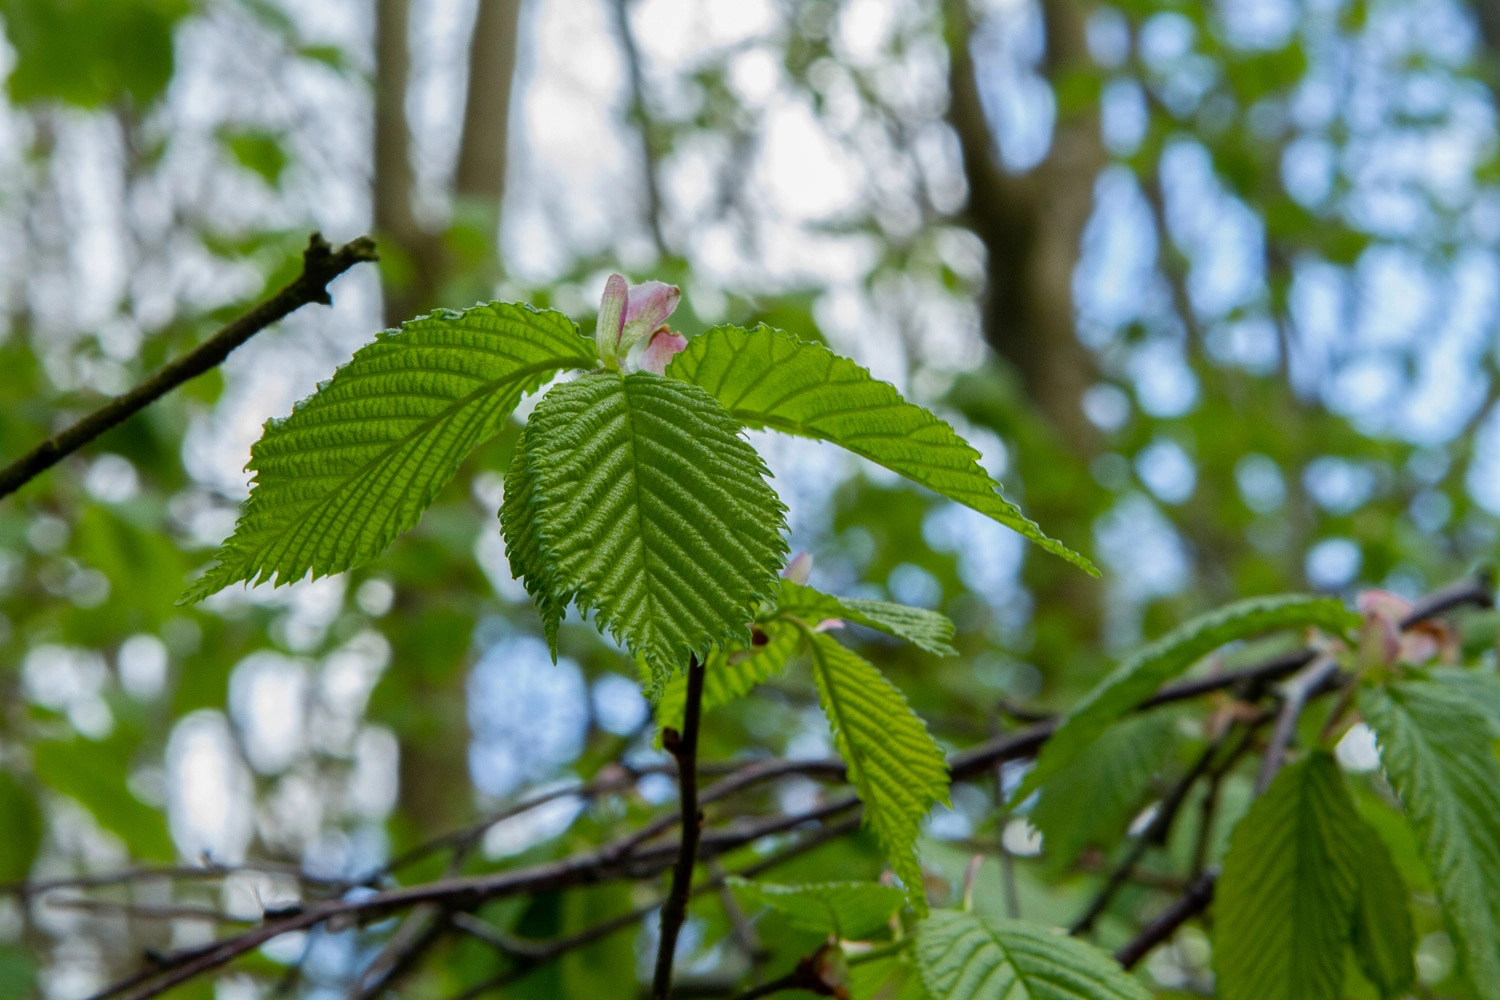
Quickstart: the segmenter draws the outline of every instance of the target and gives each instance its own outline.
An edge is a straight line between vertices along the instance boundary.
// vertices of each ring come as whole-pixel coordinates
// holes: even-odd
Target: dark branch
[[[681,836],[669,894],[662,908],[659,945],[653,982],[653,997],[657,1000],[666,1000],[670,994],[674,956],[680,929],[685,918],[702,827],[702,817],[697,796],[697,755],[703,687],[706,669],[697,656],[689,659],[683,730],[680,735],[670,728],[663,730],[663,743],[678,762],[680,796]]]
[[[1147,954],[1158,945],[1169,939],[1181,925],[1205,909],[1212,900],[1217,874],[1216,870],[1210,869],[1200,874],[1189,886],[1186,892],[1169,907],[1148,924],[1138,935],[1116,952],[1114,958],[1127,970],[1132,968]]]
[[[231,352],[257,333],[308,303],[332,304],[326,285],[358,262],[377,260],[374,242],[363,236],[334,250],[320,234],[314,232],[304,253],[302,273],[284,288],[227,325],[194,350],[164,367],[140,384],[42,443],[0,471],[0,498],[8,496],[35,477],[183,383],[220,365]]]

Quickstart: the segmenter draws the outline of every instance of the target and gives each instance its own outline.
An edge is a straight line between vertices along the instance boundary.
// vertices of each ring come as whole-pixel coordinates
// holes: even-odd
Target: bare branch
[[[667,1000],[670,994],[676,944],[686,913],[702,827],[703,816],[699,807],[697,791],[697,757],[705,668],[696,656],[691,656],[688,665],[683,729],[680,735],[670,727],[663,731],[663,744],[678,761],[680,796],[681,836],[669,894],[662,908],[659,945],[653,982],[653,997],[657,1000]]]
[[[220,330],[188,354],[172,362],[134,388],[33,448],[30,452],[0,470],[0,498],[8,496],[35,477],[183,383],[220,365],[231,352],[262,330],[308,303],[332,304],[327,285],[358,262],[377,260],[374,242],[364,236],[335,249],[317,232],[312,234],[303,256],[303,269],[300,275],[285,287]]]

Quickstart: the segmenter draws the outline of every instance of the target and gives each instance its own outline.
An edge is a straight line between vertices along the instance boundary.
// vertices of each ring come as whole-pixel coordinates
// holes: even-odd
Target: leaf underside
[[[759,625],[768,640],[764,645],[737,646],[727,651],[715,650],[706,659],[701,711],[707,712],[743,697],[756,687],[782,671],[802,647],[804,640],[800,630],[788,622],[772,620]],[[669,681],[654,708],[658,726],[681,729],[686,703],[686,675],[678,674]]]
[[[1115,721],[1144,701],[1163,684],[1179,676],[1202,657],[1231,642],[1279,629],[1313,626],[1338,634],[1360,622],[1338,599],[1299,595],[1280,595],[1239,601],[1189,621],[1126,659],[1077,705],[1042,749],[1036,763],[1016,791],[1012,802],[1023,801],[1052,775],[1073,761]]]
[[[944,910],[935,912],[917,928],[916,953],[926,986],[935,1000],[1149,1000],[1150,994],[1110,958],[1092,946],[1049,928],[1021,921],[983,917],[972,913]]]
[[[1374,829],[1362,820],[1356,831],[1359,849],[1356,867],[1359,883],[1354,916],[1352,943],[1357,961],[1364,974],[1376,987],[1382,997],[1394,997],[1405,993],[1414,986],[1416,975],[1414,959],[1415,937],[1409,902],[1410,893],[1386,845]]]
[[[868,370],[818,344],[803,342],[787,333],[763,325],[751,330],[723,325],[696,337],[669,365],[666,375],[702,386],[745,424],[832,442],[997,521],[1095,576],[1098,572],[1087,559],[1048,536],[1000,493],[997,485],[978,463],[979,454],[946,423],[923,408],[904,400],[894,386],[874,378]]]
[[[804,630],[810,645],[815,683],[839,753],[847,765],[849,778],[864,806],[866,822],[871,826],[919,915],[927,909],[916,846],[922,823],[934,804],[948,802],[949,775],[945,758],[921,719],[913,712],[902,693],[871,664],[827,635]]]
[[[874,882],[830,882],[793,885],[780,885],[748,881],[740,878],[730,878],[726,883],[745,905],[753,907],[766,906],[785,915],[789,923],[799,929],[826,936],[831,935],[847,940],[864,939],[883,929],[891,916],[902,908],[906,897],[900,889]]]
[[[1042,835],[1049,866],[1058,871],[1069,868],[1087,846],[1111,847],[1143,805],[1153,780],[1170,756],[1176,743],[1178,718],[1173,713],[1165,712],[1128,717],[1111,727],[1073,763],[1057,772],[1042,788],[1028,819]]]
[[[525,462],[531,482],[529,529],[518,524],[501,508],[508,537],[535,531],[535,551],[523,547],[522,563],[512,568],[527,573],[527,586],[540,586],[557,607],[573,601],[583,613],[596,610],[598,624],[650,665],[659,684],[693,655],[704,658],[712,647],[748,640],[753,609],[773,592],[777,569],[785,562],[784,507],[764,479],[769,474],[758,454],[741,435],[740,425],[711,397],[695,386],[643,372],[627,375],[605,371],[556,386],[540,401],[525,430]]]
[[[822,619],[840,619],[884,632],[911,643],[928,652],[941,656],[955,656],[958,652],[949,644],[955,631],[952,621],[942,614],[928,610],[886,601],[851,598],[839,598],[788,580],[781,580],[776,606],[777,613],[795,616],[814,626]]]
[[[246,468],[255,471],[253,487],[232,535],[217,554],[217,563],[192,586],[183,600],[195,602],[237,581],[285,583],[344,571],[379,554],[398,534],[413,527],[473,448],[499,431],[524,394],[536,390],[556,371],[596,364],[594,347],[563,314],[518,305],[493,303],[460,311],[440,310],[380,335],[284,419],[268,422]]]
[[[1384,770],[1401,799],[1406,817],[1416,835],[1463,966],[1478,996],[1500,996],[1500,853],[1500,761],[1495,757],[1489,721],[1463,694],[1431,682],[1407,681],[1390,684],[1386,689],[1361,691],[1360,710],[1378,738]]]
[[[1214,901],[1215,929],[1214,958],[1216,993],[1225,1000],[1339,1000],[1344,994],[1345,955],[1358,890],[1361,820],[1335,761],[1320,751],[1284,768],[1234,829]]]

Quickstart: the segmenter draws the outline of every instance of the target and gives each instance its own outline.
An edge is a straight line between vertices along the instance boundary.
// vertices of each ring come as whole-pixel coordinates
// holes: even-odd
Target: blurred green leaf
[[[6,36],[17,57],[6,86],[11,99],[20,103],[50,99],[95,108],[129,95],[139,106],[149,105],[164,92],[174,72],[173,37],[175,26],[191,9],[190,0],[0,0]]]
[[[41,845],[44,834],[43,818],[34,796],[12,775],[0,770],[0,883],[20,881],[27,877]]]

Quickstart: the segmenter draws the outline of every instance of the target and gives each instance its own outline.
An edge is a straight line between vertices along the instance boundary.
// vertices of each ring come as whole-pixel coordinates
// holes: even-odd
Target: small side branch
[[[42,443],[0,471],[0,498],[10,495],[32,479],[180,385],[220,365],[231,352],[259,332],[308,303],[332,304],[326,285],[357,263],[377,260],[375,242],[364,236],[335,249],[318,233],[313,233],[304,252],[302,273],[282,289],[224,327],[197,348],[164,367],[137,386]]]
[[[680,845],[669,894],[662,909],[660,939],[653,983],[653,1000],[667,1000],[670,993],[675,949],[688,904],[702,825],[697,792],[697,754],[705,668],[695,655],[690,658],[687,675],[687,691],[683,730],[680,735],[670,728],[663,731],[663,743],[678,763],[682,828]]]

